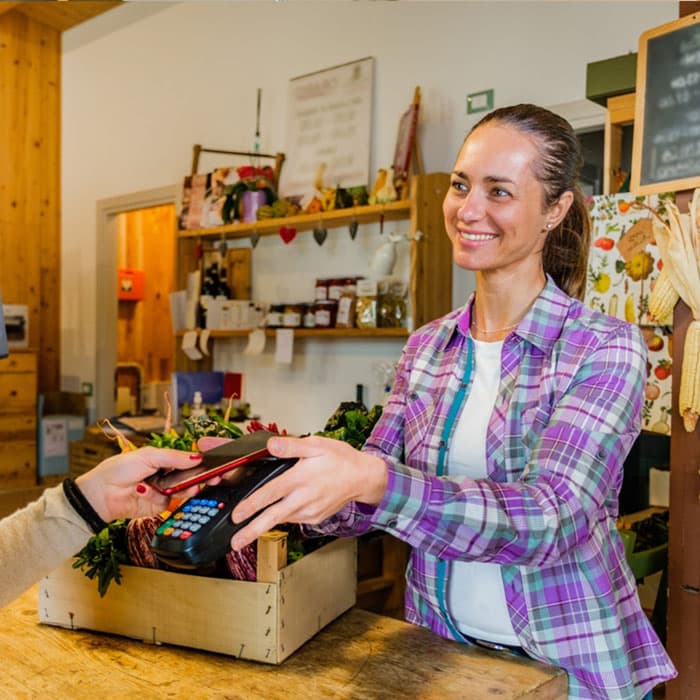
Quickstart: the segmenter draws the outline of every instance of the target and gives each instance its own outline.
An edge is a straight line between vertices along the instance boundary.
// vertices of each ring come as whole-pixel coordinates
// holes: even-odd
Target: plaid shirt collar
[[[547,274],[547,280],[544,288],[524,317],[513,332],[536,347],[544,354],[550,353],[554,344],[559,336],[573,300],[556,286],[551,277]],[[445,351],[459,334],[465,339],[469,334],[471,316],[475,295],[473,292],[464,306],[445,317],[439,332],[443,337],[438,346],[438,351]]]

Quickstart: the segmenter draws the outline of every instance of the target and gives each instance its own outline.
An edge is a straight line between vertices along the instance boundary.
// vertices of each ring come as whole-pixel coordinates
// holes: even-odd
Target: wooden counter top
[[[439,638],[428,631],[406,623],[353,608],[315,636],[280,666],[245,661],[221,655],[168,646],[155,646],[125,638],[98,633],[66,630],[38,624],[36,587],[0,611],[0,645],[3,650],[2,675],[2,697],[102,698],[225,698],[229,700],[345,698],[368,700],[396,698],[422,700],[456,698],[474,700],[481,698],[548,700],[566,698],[567,674],[534,661],[468,647]]]

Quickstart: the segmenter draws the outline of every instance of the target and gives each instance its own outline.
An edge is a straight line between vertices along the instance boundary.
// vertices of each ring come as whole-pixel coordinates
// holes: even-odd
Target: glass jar
[[[348,277],[344,279],[344,284],[343,295],[349,295],[354,296],[356,295],[357,285],[358,280],[365,279],[362,277]]]
[[[316,326],[315,313],[315,303],[303,303],[302,326],[305,328],[313,328]]]
[[[328,300],[328,293],[329,279],[317,279],[315,285],[315,300]]]
[[[285,309],[285,305],[281,304],[271,304],[266,315],[266,320],[265,324],[267,328],[281,328],[283,324],[283,317]]]
[[[344,287],[346,278],[342,277],[343,278],[333,278],[328,281],[328,299],[336,301],[339,299],[343,292]]]
[[[294,304],[287,304],[284,309],[282,326],[286,328],[300,328],[302,324],[303,312],[303,305],[299,303]]]
[[[337,301],[333,300],[319,300],[314,304],[315,326],[319,328],[335,328],[337,310]]]

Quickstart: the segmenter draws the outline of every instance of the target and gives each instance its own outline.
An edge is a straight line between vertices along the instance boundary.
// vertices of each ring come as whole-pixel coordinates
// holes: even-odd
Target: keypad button
[[[193,534],[187,530],[180,535],[180,539],[182,540],[186,540],[187,539]]]
[[[193,533],[199,531],[197,530],[201,529],[202,525],[198,523],[193,523],[190,527],[190,529]]]
[[[163,535],[168,536],[170,536],[172,533],[174,528],[170,527],[168,527],[163,531]]]

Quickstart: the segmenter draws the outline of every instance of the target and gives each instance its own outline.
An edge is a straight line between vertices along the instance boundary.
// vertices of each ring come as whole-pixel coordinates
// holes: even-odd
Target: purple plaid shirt
[[[646,347],[637,327],[593,311],[564,294],[550,280],[520,325],[504,341],[499,391],[486,434],[487,479],[443,477],[453,431],[471,385],[472,345],[468,330],[471,303],[419,329],[410,337],[403,352],[392,393],[365,449],[384,458],[389,468],[387,493],[377,508],[351,503],[317,530],[348,536],[379,528],[407,542],[413,549],[407,573],[406,618],[445,637],[463,641],[445,604],[451,560],[501,563],[508,610],[522,647],[535,659],[562,667],[568,672],[570,698],[641,698],[656,684],[675,676],[675,669],[641,608],[616,525],[624,459],[638,434],[646,373]]]

